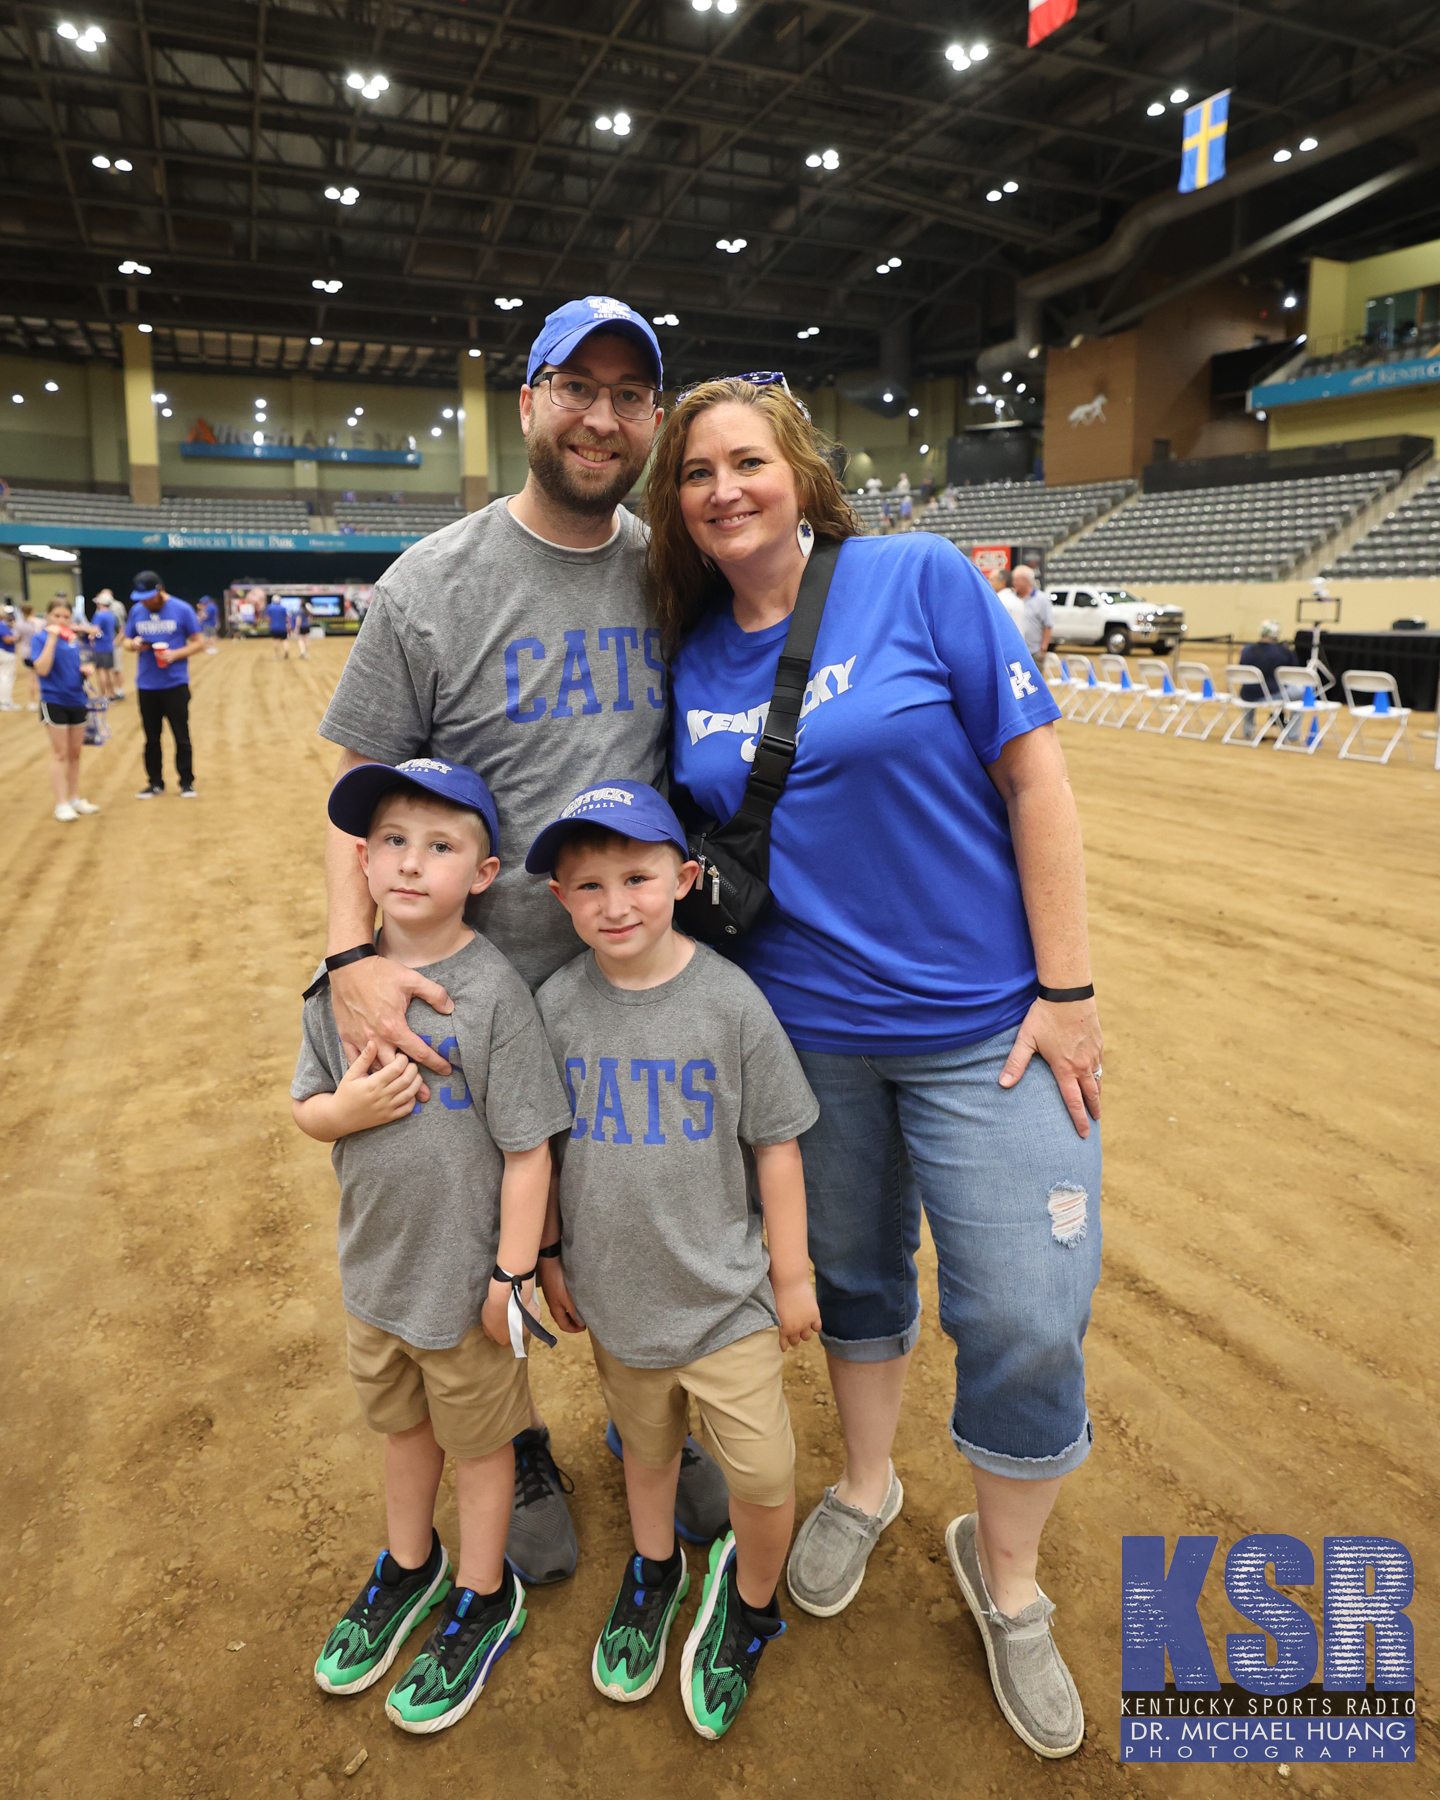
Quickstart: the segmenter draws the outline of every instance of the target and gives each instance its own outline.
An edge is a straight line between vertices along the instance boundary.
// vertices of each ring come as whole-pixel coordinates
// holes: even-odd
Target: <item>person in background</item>
[[[135,575],[125,639],[126,646],[139,653],[136,681],[145,736],[144,751],[147,785],[136,793],[139,800],[163,795],[162,724],[168,721],[172,733],[181,798],[195,798],[189,719],[190,692],[187,662],[204,644],[195,612],[186,602],[169,597],[157,572],[146,569]]]
[[[38,710],[40,701],[39,683],[30,662],[30,646],[34,634],[42,628],[30,601],[26,599],[21,603],[19,615],[16,622],[17,654],[27,670],[28,684],[31,697],[27,704],[27,710]]]
[[[16,651],[18,636],[16,631],[14,609],[7,605],[0,609],[0,711],[8,712],[22,710],[13,703],[13,694],[16,666]]]
[[[1021,564],[1012,572],[1011,589],[1019,610],[1007,607],[1015,618],[1029,651],[1037,663],[1049,649],[1053,626],[1053,612],[1050,597],[1038,584],[1034,570],[1028,565]]]
[[[1240,689],[1240,700],[1253,700],[1258,703],[1267,696],[1280,697],[1281,691],[1276,672],[1282,667],[1296,663],[1296,653],[1293,647],[1282,642],[1280,624],[1274,620],[1264,620],[1259,627],[1259,640],[1245,645],[1240,661],[1258,670],[1264,677],[1264,689],[1251,682]],[[1246,710],[1242,724],[1242,736],[1246,739],[1254,739],[1256,707]]]
[[[117,634],[117,622],[113,613],[98,594],[90,604],[91,632],[90,662],[95,672],[95,687],[100,696],[108,701],[113,696],[115,688],[115,645]]]
[[[308,660],[309,609],[306,600],[302,597],[288,619],[288,633],[295,641],[299,660]]]
[[[204,642],[205,655],[216,655],[219,620],[218,607],[212,597],[207,595],[202,597],[198,611]]]
[[[288,659],[288,638],[291,627],[289,611],[278,597],[273,597],[265,607],[264,614],[272,645],[272,660]]]
[[[895,489],[897,493],[902,495],[911,493],[911,484],[907,473],[903,471],[898,476]]]
[[[899,505],[899,530],[904,531],[912,530],[913,508],[913,501],[912,496],[907,487],[901,494]]]
[[[79,773],[87,716],[87,699],[79,646],[68,594],[54,597],[42,628],[31,635],[30,658],[41,692],[40,715],[51,742],[51,776],[56,802],[53,815],[58,822],[74,822],[79,816],[97,813],[100,809],[79,795]]]
[[[109,588],[103,588],[96,597],[97,604],[104,603],[116,621],[116,632],[113,648],[114,659],[113,680],[113,691],[109,697],[113,703],[126,700],[123,656],[124,652],[124,634],[128,613],[125,604],[117,598]]]

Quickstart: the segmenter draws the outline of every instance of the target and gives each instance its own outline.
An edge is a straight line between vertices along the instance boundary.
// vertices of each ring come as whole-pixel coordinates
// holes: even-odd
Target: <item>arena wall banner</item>
[[[66,548],[131,548],[141,550],[276,550],[280,551],[350,553],[359,551],[398,554],[421,540],[425,533],[367,535],[358,532],[318,534],[248,531],[209,531],[159,530],[143,532],[104,527],[66,527],[58,528],[33,524],[0,524],[0,544],[18,544],[52,540]]]
[[[1287,382],[1263,384],[1250,389],[1248,404],[1251,411],[1332,398],[1341,398],[1440,383],[1440,357],[1404,359],[1396,363],[1335,370],[1328,373]]]

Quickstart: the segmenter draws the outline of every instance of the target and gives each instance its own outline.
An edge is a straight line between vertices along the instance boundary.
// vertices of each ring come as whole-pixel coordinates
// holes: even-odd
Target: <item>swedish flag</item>
[[[1225,176],[1225,150],[1230,90],[1224,90],[1185,110],[1183,118],[1182,165],[1178,191],[1185,193],[1212,185]]]

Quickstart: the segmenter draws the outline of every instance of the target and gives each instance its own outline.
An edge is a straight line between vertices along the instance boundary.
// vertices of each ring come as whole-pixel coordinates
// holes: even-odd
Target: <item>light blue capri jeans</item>
[[[1101,1133],[1093,1120],[1088,1139],[1078,1137],[1049,1066],[1036,1055],[1017,1086],[1003,1091],[996,1083],[1018,1033],[1018,1027],[956,1050],[913,1056],[869,1056],[797,1052],[821,1109],[818,1123],[801,1137],[810,1239],[825,1348],[839,1360],[880,1362],[905,1355],[919,1338],[920,1303],[915,1265],[923,1207],[938,1254],[940,1324],[957,1348],[952,1440],[973,1465],[999,1476],[1042,1479],[1068,1474],[1088,1456],[1093,1433],[1085,1401],[1083,1342],[1100,1268]]]

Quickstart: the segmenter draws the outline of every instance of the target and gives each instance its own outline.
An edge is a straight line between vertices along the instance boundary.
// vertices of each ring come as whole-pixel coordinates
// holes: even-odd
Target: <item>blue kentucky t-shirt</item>
[[[288,632],[289,612],[279,600],[270,602],[266,609],[266,616],[272,636]]]
[[[142,639],[145,645],[138,657],[136,680],[137,689],[148,691],[165,690],[189,684],[188,659],[160,668],[154,653],[154,645],[164,643],[169,651],[183,648],[189,637],[199,633],[199,626],[193,609],[185,602],[167,597],[155,614],[141,601],[133,604],[127,621],[126,636]]]
[[[770,875],[774,907],[731,953],[765,994],[796,1046],[822,1052],[920,1054],[977,1042],[1021,1021],[1035,994],[1036,969],[1005,806],[986,772],[1009,740],[1060,716],[1017,629],[977,569],[947,541],[928,533],[850,541],[841,550],[813,656],[792,771],[772,821]],[[727,820],[740,804],[790,621],[750,634],[739,629],[728,605],[707,615],[682,648],[673,670],[674,777],[713,818]]]
[[[49,672],[39,676],[41,698],[48,705],[82,708],[88,704],[81,669],[79,646],[74,640],[57,636],[54,655]],[[28,659],[32,666],[42,658],[48,639],[47,633],[43,625],[32,637]]]
[[[108,608],[102,607],[97,612],[93,622],[98,633],[94,646],[101,654],[113,654],[116,629],[116,619]]]

